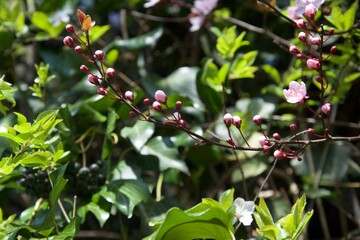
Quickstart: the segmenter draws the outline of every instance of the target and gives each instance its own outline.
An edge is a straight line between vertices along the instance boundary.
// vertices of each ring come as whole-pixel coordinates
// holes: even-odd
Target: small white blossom
[[[234,202],[234,205],[236,208],[233,223],[234,224],[238,221],[244,225],[245,226],[249,226],[253,220],[252,215],[254,211],[254,202],[252,201],[246,201],[242,198],[236,198]]]
[[[160,0],[147,0],[147,1],[144,5],[145,8],[149,8],[152,7],[160,2]]]

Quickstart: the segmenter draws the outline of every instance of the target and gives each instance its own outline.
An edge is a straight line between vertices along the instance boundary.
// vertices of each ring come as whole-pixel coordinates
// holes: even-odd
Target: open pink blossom
[[[191,25],[190,31],[195,32],[193,31],[198,31],[205,21],[207,15],[216,7],[218,0],[196,0],[193,7],[192,7],[190,16],[189,20],[192,26]]]
[[[293,81],[289,83],[289,88],[288,90],[286,89],[283,90],[284,95],[288,103],[303,103],[304,99],[307,98],[307,94],[306,87],[305,83],[301,81],[301,83],[295,82],[297,81]]]

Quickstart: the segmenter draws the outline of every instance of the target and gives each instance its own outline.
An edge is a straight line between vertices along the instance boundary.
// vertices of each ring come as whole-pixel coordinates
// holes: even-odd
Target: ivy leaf
[[[136,121],[136,123],[131,127],[124,127],[121,131],[121,136],[125,138],[129,138],[129,139],[135,148],[139,151],[145,144],[153,134],[155,128],[153,123],[151,123],[144,121]]]

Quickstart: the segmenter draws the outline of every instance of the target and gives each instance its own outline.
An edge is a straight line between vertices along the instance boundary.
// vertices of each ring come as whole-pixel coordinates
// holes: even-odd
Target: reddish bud
[[[81,64],[80,69],[82,72],[89,73],[89,69],[86,65],[82,65]]]
[[[266,153],[270,150],[270,146],[266,145],[264,145],[263,148],[263,152]]]
[[[321,83],[322,82],[322,78],[320,76],[316,76],[315,79],[318,83]]]
[[[314,129],[313,128],[309,128],[308,127],[307,132],[312,134],[313,132],[314,134]]]
[[[108,68],[106,71],[106,75],[110,77],[110,78],[114,78],[116,74],[114,69],[112,68]]]
[[[279,133],[274,133],[273,136],[274,139],[279,141],[280,139],[281,141],[281,137]]]
[[[180,101],[176,101],[175,106],[176,106],[176,110],[179,111],[181,110],[182,106],[182,102]]]
[[[233,119],[233,124],[236,128],[240,129],[242,122],[242,121],[241,117],[237,116],[234,116]]]
[[[260,126],[262,122],[262,120],[260,115],[256,115],[253,117],[253,121],[256,125]]]
[[[130,101],[131,102],[135,101],[134,100],[134,93],[130,91],[126,91],[124,94],[124,98]]]
[[[81,54],[82,54],[83,51],[81,46],[76,46],[74,49],[76,53]]]
[[[179,126],[182,127],[186,127],[186,123],[183,119],[179,119],[178,122]]]
[[[264,147],[265,146],[267,145],[267,147],[270,143],[266,137],[264,136],[260,136],[258,142],[259,140],[260,145]]]
[[[101,95],[105,96],[107,94],[107,90],[103,87],[99,87],[101,88],[98,88],[97,92],[100,96]]]
[[[73,49],[74,47],[75,49],[75,44],[73,38],[69,36],[67,36],[63,39],[63,43],[67,46]]]
[[[72,33],[76,32],[75,31],[74,28],[72,24],[67,24],[65,28],[67,32]]]
[[[154,109],[159,112],[162,112],[162,104],[160,102],[156,101],[154,101],[152,105],[153,109]]]
[[[235,143],[233,139],[231,138],[229,138],[225,141],[228,143],[232,146],[235,146]]]
[[[328,32],[330,34],[328,35],[333,35],[334,33],[334,28],[330,28]]]
[[[337,49],[337,47],[336,46],[332,46],[330,50],[330,53],[333,54]]]
[[[166,104],[167,100],[167,96],[164,91],[160,90],[157,90],[154,95],[155,100],[161,103]]]
[[[98,85],[100,84],[98,80],[98,77],[97,76],[93,74],[89,74],[88,76],[88,80],[91,84]]]
[[[295,134],[297,131],[297,125],[295,124],[291,124],[290,127],[291,132]]]
[[[308,59],[306,63],[308,68],[312,70],[314,70],[319,71],[320,69],[320,62],[316,59]]]
[[[230,113],[226,113],[223,117],[223,121],[225,125],[229,128],[231,125],[233,121],[233,118],[231,114]]]
[[[274,157],[278,159],[282,159],[286,158],[286,155],[283,151],[279,150],[275,150],[273,156],[274,154]]]
[[[297,27],[301,29],[305,29],[306,27],[306,22],[302,19],[300,19],[296,21],[296,23]]]
[[[289,51],[291,54],[295,54],[295,55],[300,53],[299,49],[294,45],[290,45],[289,47]]]
[[[104,52],[101,50],[96,50],[95,53],[95,58],[100,61],[102,61],[104,58]]]
[[[136,118],[137,116],[135,112],[134,111],[130,111],[129,114],[130,117],[132,118]]]
[[[149,98],[145,98],[143,101],[144,105],[146,106],[150,106],[150,99]]]
[[[310,42],[314,45],[320,45],[321,44],[321,40],[320,37],[310,37]]]
[[[300,32],[298,35],[298,39],[302,41],[302,42],[306,42],[307,38],[306,33],[304,32]]]
[[[317,12],[317,8],[312,4],[310,4],[306,5],[306,6],[304,15],[309,19],[314,19],[315,16]]]
[[[327,16],[329,16],[330,15],[332,11],[331,8],[324,8],[323,10],[323,14]]]

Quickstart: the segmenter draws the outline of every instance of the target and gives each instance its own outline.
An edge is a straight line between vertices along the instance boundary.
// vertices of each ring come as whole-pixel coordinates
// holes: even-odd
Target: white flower
[[[152,7],[160,2],[160,0],[147,0],[147,1],[144,5],[145,9],[146,8]]]
[[[234,202],[234,204],[236,208],[234,216],[233,224],[236,223],[237,220],[245,226],[249,226],[253,220],[252,215],[254,211],[254,202],[252,201],[246,201],[242,198],[236,198]]]

